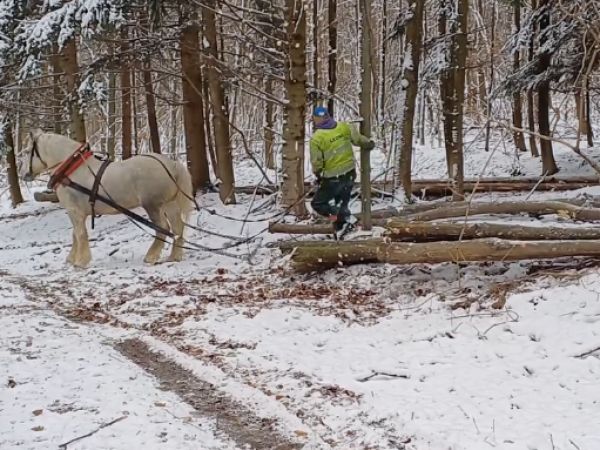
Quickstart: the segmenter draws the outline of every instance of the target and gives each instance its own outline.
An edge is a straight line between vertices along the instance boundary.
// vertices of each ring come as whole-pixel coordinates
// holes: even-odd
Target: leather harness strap
[[[48,188],[54,190],[57,185],[69,186],[75,184],[68,178],[89,159],[95,155],[90,151],[88,143],[84,143],[76,149],[74,153],[61,163],[57,167],[52,174],[48,184]],[[98,171],[94,176],[93,188],[89,192],[89,202],[91,206],[91,226],[94,230],[95,220],[95,203],[98,196],[98,192],[103,174],[110,162],[112,162],[108,159],[103,162]]]
[[[64,179],[76,171],[88,159],[94,155],[89,149],[89,144],[83,143],[75,152],[60,164],[57,167],[52,174],[48,183],[48,188],[54,190],[57,184],[64,184]]]
[[[101,180],[105,170],[111,162],[111,159],[105,159],[102,163],[98,171],[95,175],[94,183],[89,197],[89,201],[91,208],[91,228],[94,229],[95,223],[95,205]]]

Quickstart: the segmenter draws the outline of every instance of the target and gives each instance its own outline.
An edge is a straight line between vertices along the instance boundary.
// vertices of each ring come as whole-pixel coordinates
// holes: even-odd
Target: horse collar
[[[75,172],[80,167],[81,167],[86,160],[93,156],[93,154],[89,149],[89,143],[83,143],[77,148],[75,152],[62,162],[58,166],[51,175],[48,185],[48,189],[54,189],[57,184],[65,184],[65,182],[71,174]]]

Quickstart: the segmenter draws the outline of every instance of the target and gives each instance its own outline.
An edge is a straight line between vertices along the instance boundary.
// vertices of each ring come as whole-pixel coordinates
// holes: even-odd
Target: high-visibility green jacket
[[[314,174],[319,177],[328,178],[339,176],[347,173],[355,168],[355,162],[352,144],[362,147],[368,144],[369,139],[359,133],[355,126],[345,122],[338,122],[336,127],[331,129],[317,129],[313,135],[310,142],[310,150],[311,162]]]

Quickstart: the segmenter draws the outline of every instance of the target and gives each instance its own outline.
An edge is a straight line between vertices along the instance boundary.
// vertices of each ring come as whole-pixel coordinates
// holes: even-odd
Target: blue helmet
[[[329,115],[328,109],[326,107],[322,106],[318,106],[314,108],[313,112],[313,116],[320,117],[328,117]]]

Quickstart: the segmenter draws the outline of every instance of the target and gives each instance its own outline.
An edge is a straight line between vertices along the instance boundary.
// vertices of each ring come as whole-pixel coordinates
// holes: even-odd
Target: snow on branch
[[[111,26],[118,26],[123,20],[122,3],[108,0],[72,0],[64,3],[55,1],[46,1],[41,8],[42,13],[36,20],[28,17],[15,29],[14,49],[25,59],[19,72],[19,78],[24,79],[38,72],[38,67],[40,55],[43,51],[55,44],[61,49],[67,41],[79,33],[84,37],[88,38],[105,31]]]

